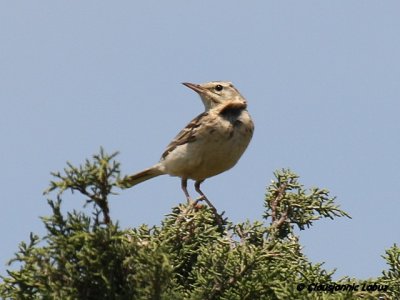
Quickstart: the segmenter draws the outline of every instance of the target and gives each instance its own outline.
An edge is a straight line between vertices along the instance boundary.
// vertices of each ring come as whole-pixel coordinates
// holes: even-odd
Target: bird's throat
[[[219,114],[224,117],[238,116],[241,112],[247,108],[247,104],[245,102],[239,101],[232,101],[223,106],[220,111]]]

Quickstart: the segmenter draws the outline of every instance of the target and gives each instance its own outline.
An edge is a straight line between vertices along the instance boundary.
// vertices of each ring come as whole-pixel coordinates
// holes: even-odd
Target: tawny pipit
[[[187,179],[195,180],[195,190],[202,196],[197,200],[204,200],[215,210],[204,194],[200,189],[200,184],[206,179],[232,168],[237,162],[247,147],[253,135],[254,126],[247,109],[247,102],[231,82],[214,81],[202,84],[182,83],[197,92],[200,96],[205,107],[205,111],[190,122],[175,138],[167,147],[159,162],[153,166],[139,173],[124,178],[121,183],[123,187],[127,188],[157,176],[167,174],[180,177],[182,190],[189,202],[190,198],[187,188]]]

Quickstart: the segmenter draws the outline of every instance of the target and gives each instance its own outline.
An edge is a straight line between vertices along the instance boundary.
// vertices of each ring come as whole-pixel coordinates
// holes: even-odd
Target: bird
[[[196,191],[201,196],[195,201],[204,200],[216,212],[215,208],[200,189],[200,185],[207,179],[230,169],[236,164],[250,143],[254,130],[254,124],[247,110],[247,101],[234,86],[231,82],[223,81],[212,81],[207,83],[199,84],[184,82],[182,84],[198,93],[204,105],[204,112],[195,117],[168,145],[162,155],[160,161],[151,167],[140,172],[123,178],[119,185],[124,188],[129,188],[157,176],[167,174],[181,178],[181,187],[188,202],[192,201],[187,189],[188,179],[195,180],[194,186]]]

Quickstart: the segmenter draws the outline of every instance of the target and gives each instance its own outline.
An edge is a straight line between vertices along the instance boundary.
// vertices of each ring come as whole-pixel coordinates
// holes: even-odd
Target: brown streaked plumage
[[[165,159],[166,156],[178,146],[187,143],[189,143],[196,140],[195,135],[196,131],[195,129],[199,127],[201,124],[200,120],[205,117],[208,113],[204,112],[191,121],[184,129],[180,131],[178,135],[171,141],[162,155],[161,159]]]

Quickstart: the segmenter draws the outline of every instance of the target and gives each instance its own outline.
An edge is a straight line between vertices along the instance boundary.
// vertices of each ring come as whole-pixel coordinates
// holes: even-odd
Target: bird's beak
[[[181,83],[184,85],[195,91],[200,94],[204,93],[207,90],[205,89],[200,85],[198,84],[183,82],[185,83]]]

